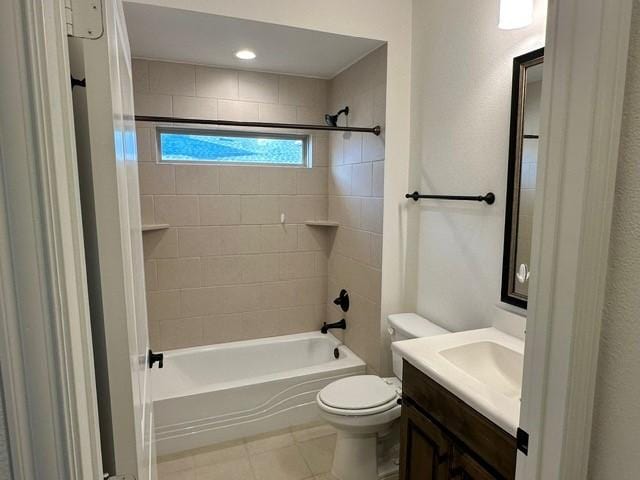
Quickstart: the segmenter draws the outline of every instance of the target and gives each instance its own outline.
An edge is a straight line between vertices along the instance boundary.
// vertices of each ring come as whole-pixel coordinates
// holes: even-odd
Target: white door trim
[[[0,64],[10,67],[0,69],[0,275],[0,363],[9,435],[12,475],[17,480],[102,479],[102,472],[92,351],[72,116],[64,7],[63,0],[3,0],[0,4]]]
[[[543,120],[534,223],[532,285],[527,326],[524,383],[520,426],[530,434],[528,457],[518,452],[518,479],[581,479],[587,476],[595,381],[606,277],[606,272],[627,60],[632,0],[552,0],[549,5],[545,72],[543,83]]]

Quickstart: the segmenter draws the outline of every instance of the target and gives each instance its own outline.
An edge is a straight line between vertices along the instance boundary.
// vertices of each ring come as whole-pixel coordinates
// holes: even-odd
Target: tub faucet
[[[324,322],[322,327],[321,328],[321,333],[323,334],[327,334],[328,330],[337,328],[342,329],[346,329],[346,321],[344,318],[339,321],[334,323],[328,324]]]

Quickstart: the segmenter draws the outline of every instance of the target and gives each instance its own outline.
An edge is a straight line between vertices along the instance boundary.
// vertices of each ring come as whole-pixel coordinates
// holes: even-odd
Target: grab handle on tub
[[[164,357],[163,353],[155,353],[150,349],[148,353],[148,363],[150,370],[154,365],[157,361],[158,365],[158,368],[163,368],[163,363]]]

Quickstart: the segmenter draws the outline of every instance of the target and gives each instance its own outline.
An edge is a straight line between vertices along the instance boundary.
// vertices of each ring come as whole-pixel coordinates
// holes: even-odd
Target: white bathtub
[[[312,422],[319,419],[315,399],[317,392],[327,384],[342,377],[365,373],[365,363],[330,334],[324,335],[318,332],[300,334],[182,349],[165,352],[163,369],[153,369],[153,390],[155,427],[158,455],[164,455],[279,429],[294,425]],[[336,346],[339,350],[339,359],[333,357]]]

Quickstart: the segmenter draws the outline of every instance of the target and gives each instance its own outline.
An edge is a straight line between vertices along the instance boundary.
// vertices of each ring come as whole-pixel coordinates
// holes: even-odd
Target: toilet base
[[[347,432],[338,430],[332,469],[332,475],[339,480],[378,480],[377,461],[377,433],[365,434],[354,434]]]

